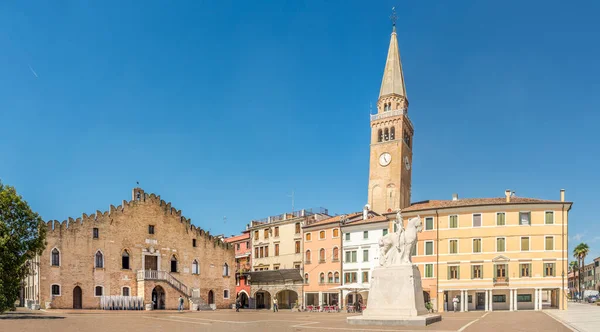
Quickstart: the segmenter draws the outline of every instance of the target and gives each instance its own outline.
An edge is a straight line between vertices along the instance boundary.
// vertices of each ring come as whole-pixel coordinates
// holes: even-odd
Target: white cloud
[[[584,234],[579,233],[577,234],[576,234],[570,237],[570,240],[573,241],[577,241],[577,242],[582,240],[584,236]]]

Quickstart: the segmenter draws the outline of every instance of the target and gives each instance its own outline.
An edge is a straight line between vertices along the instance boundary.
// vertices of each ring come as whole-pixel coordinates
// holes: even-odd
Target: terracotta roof
[[[388,221],[388,218],[380,215],[381,216],[374,216],[365,220],[361,218],[361,219],[354,221],[350,221],[343,226],[350,226],[366,224],[373,223],[377,222]]]
[[[431,200],[413,203],[408,208],[402,209],[403,212],[418,211],[432,209],[439,209],[457,207],[473,206],[496,205],[525,204],[530,203],[536,204],[547,203],[570,203],[568,202],[564,202],[551,200],[547,200],[519,197],[511,197],[508,204],[505,197],[501,197],[499,198],[469,198],[454,200]]]
[[[319,226],[331,223],[339,223],[342,216],[343,215],[340,215],[314,222],[307,225],[303,226],[303,228],[309,228],[317,226]],[[348,219],[353,218],[357,216],[362,214],[362,212],[355,212],[347,215],[346,216]]]
[[[249,233],[243,233],[243,234],[231,237],[225,239],[223,240],[227,243],[231,243],[243,240],[249,239],[250,235]]]

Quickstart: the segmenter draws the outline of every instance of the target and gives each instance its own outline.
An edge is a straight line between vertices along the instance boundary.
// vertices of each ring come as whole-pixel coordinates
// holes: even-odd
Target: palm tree
[[[569,265],[569,268],[570,272],[574,272],[578,267],[578,262],[576,261],[571,261]]]
[[[575,247],[573,251],[573,254],[575,258],[577,258],[580,263],[579,266],[579,287],[580,293],[584,293],[581,290],[581,281],[583,273],[583,269],[585,265],[585,258],[589,252],[590,251],[589,246],[585,243],[581,243]],[[582,299],[582,295],[580,295],[581,300]]]

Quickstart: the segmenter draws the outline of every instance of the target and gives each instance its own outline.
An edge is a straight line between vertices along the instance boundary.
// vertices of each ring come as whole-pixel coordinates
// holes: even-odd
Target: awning
[[[296,281],[304,281],[298,269],[281,269],[277,270],[258,271],[248,272],[250,283],[263,282],[272,282],[281,281],[283,282],[287,280]]]

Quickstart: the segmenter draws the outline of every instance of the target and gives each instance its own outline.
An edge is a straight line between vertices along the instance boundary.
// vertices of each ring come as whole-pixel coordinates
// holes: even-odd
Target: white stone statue
[[[381,266],[386,267],[412,263],[411,255],[413,248],[417,243],[417,234],[422,231],[422,224],[420,216],[409,219],[406,230],[404,227],[401,209],[397,213],[396,224],[398,229],[395,233],[390,233],[379,239],[380,255],[379,262]]]

